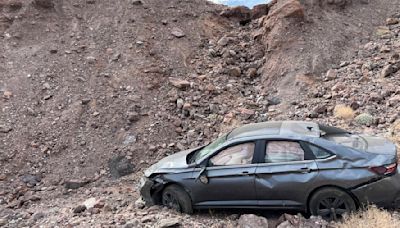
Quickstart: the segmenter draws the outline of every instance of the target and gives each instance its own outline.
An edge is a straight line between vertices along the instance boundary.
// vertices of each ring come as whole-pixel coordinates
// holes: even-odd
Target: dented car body
[[[167,186],[173,185],[185,195],[188,206],[182,205],[183,199],[176,196],[174,208],[185,212],[184,207],[197,209],[208,208],[247,208],[296,209],[306,211],[333,219],[362,205],[371,204],[389,208],[400,206],[400,175],[397,165],[396,145],[383,138],[358,135],[336,128],[309,122],[283,121],[281,122],[269,122],[245,125],[232,131],[206,146],[180,152],[162,159],[147,170],[141,185],[141,194],[148,205],[155,204],[174,205],[164,193]]]

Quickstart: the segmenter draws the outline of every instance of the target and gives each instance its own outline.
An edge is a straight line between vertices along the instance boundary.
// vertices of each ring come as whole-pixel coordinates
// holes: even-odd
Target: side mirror
[[[196,181],[199,181],[204,184],[208,184],[209,181],[207,175],[207,168],[204,166],[199,172],[198,176],[196,177]]]

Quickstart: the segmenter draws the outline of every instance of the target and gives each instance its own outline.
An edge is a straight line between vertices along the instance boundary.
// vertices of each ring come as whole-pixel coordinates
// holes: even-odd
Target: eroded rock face
[[[252,20],[257,19],[264,16],[268,14],[269,9],[269,5],[267,4],[262,4],[254,6],[252,10],[251,11],[251,18]]]
[[[232,20],[236,20],[242,24],[246,24],[253,20],[260,18],[268,14],[269,10],[269,4],[259,4],[250,9],[247,7],[243,6],[239,6],[225,9],[225,10],[220,13],[220,16],[231,19]]]
[[[280,18],[291,18],[304,19],[305,13],[303,5],[297,0],[284,0],[282,1],[277,1],[277,3],[272,5],[269,12],[268,17],[267,19],[274,20],[276,20]]]
[[[220,15],[227,18],[239,21],[240,23],[245,24],[251,21],[252,12],[251,11],[248,7],[242,6],[236,6],[238,7],[229,8],[223,11]]]

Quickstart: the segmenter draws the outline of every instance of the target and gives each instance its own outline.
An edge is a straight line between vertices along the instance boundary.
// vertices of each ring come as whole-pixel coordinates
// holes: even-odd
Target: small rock
[[[185,103],[182,108],[184,110],[190,110],[192,106],[190,103]]]
[[[129,112],[128,115],[128,121],[132,123],[134,122],[138,122],[136,121],[140,120],[140,114],[136,112]]]
[[[271,98],[267,98],[267,100],[269,105],[277,105],[281,103],[281,99],[278,97],[269,97]]]
[[[170,77],[169,80],[170,83],[175,87],[180,89],[184,89],[188,87],[190,87],[190,82],[182,79],[174,78]]]
[[[85,205],[80,205],[78,206],[73,209],[73,213],[78,214],[78,213],[82,213],[83,212],[87,209]]]
[[[42,98],[45,100],[50,100],[48,99],[52,98],[52,95],[50,94],[46,95]]]
[[[389,106],[393,106],[398,105],[400,104],[400,94],[399,94],[397,95],[396,95],[390,98],[388,101]]]
[[[133,173],[135,167],[134,166],[125,156],[118,156],[109,160],[108,165],[112,177],[116,179],[130,174]]]
[[[149,215],[145,216],[140,220],[142,224],[143,223],[147,223],[153,220],[154,218],[154,216],[152,215]]]
[[[241,71],[240,67],[232,67],[228,69],[228,74],[231,76],[236,77],[240,77],[241,75]]]
[[[295,228],[295,226],[294,226],[287,220],[279,224],[276,228]]]
[[[117,61],[121,58],[122,54],[121,53],[117,53],[113,55],[111,59],[111,61],[117,62],[115,61]]]
[[[39,212],[35,213],[32,217],[32,219],[35,221],[37,221],[45,217],[46,215],[46,214],[42,212]]]
[[[134,5],[141,5],[144,3],[140,0],[131,0],[131,4]]]
[[[326,105],[320,105],[316,107],[313,109],[313,112],[319,114],[323,114],[327,112],[327,108]]]
[[[268,228],[268,221],[266,218],[252,214],[243,214],[245,215],[241,215],[238,222],[238,227],[241,228]]]
[[[39,8],[49,9],[54,8],[54,5],[53,0],[34,0],[33,2],[34,6],[38,7]]]
[[[74,179],[76,180],[69,180],[64,182],[64,187],[67,189],[77,189],[86,185],[91,181],[85,180],[80,180]]]
[[[391,36],[391,32],[389,28],[385,26],[379,26],[376,31],[376,35],[380,36],[381,38],[385,38]]]
[[[232,40],[232,38],[225,36],[224,36],[218,40],[217,44],[224,47],[225,46],[229,44]]]
[[[145,206],[145,202],[141,197],[135,201],[135,207],[139,209],[143,209]]]
[[[180,223],[179,219],[175,218],[166,218],[168,219],[163,219],[159,221],[157,227],[160,228],[165,228],[176,227],[180,226],[181,223]]]
[[[97,202],[96,198],[92,197],[93,198],[90,198],[85,201],[84,201],[82,205],[83,205],[87,208],[85,209],[89,209],[94,208],[98,201]]]
[[[3,181],[7,179],[7,176],[4,174],[0,174],[0,181]]]
[[[0,218],[0,227],[3,226],[7,225],[8,221],[4,218]]]
[[[93,56],[87,56],[86,59],[89,64],[94,64],[96,62],[96,58]]]
[[[3,93],[3,97],[6,99],[10,99],[12,97],[13,93],[10,91],[4,91]]]
[[[247,77],[253,78],[257,76],[257,69],[255,68],[250,68],[248,69],[246,75],[247,73]]]
[[[344,90],[346,87],[345,85],[339,82],[335,84],[331,89],[331,90],[336,92]]]
[[[389,25],[394,25],[399,23],[400,21],[398,18],[387,18],[386,20],[386,24]]]
[[[51,89],[51,88],[50,84],[46,82],[46,83],[43,84],[43,88],[46,89]]]
[[[337,78],[337,73],[335,69],[331,69],[329,70],[328,70],[326,74],[326,78],[329,80],[332,80]]]
[[[0,126],[0,133],[8,133],[12,131],[12,128],[7,126],[1,125]]]
[[[175,27],[171,30],[171,34],[176,37],[179,38],[181,38],[185,36],[185,33],[179,28]]]
[[[178,98],[176,102],[177,108],[178,109],[182,109],[184,104],[184,100],[180,98],[179,99]]]
[[[52,48],[51,48],[49,52],[52,54],[55,54],[59,51],[54,47]]]
[[[346,61],[344,61],[340,63],[340,67],[343,67],[341,68],[348,66],[350,63]]]
[[[387,64],[389,65],[384,66],[381,72],[381,77],[387,77],[391,75],[393,72],[394,74],[396,70],[395,67],[391,64]]]
[[[23,182],[27,184],[27,185],[34,186],[41,182],[41,178],[39,176],[28,174],[21,176],[22,183]]]
[[[253,115],[254,117],[255,112],[254,110],[243,108],[239,108],[239,113],[240,111],[241,117],[242,115],[244,119],[248,119],[252,117]]]

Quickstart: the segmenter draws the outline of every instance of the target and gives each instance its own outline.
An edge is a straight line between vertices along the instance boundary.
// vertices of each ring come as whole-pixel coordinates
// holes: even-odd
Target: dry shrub
[[[388,211],[380,209],[375,206],[369,206],[366,210],[360,211],[357,213],[349,215],[351,216],[346,217],[344,221],[336,225],[340,228],[378,228],[382,227],[389,228],[396,228],[400,227],[400,218],[395,216]]]
[[[347,120],[353,119],[355,115],[354,111],[351,107],[344,105],[336,105],[334,111],[334,116],[337,118]]]

